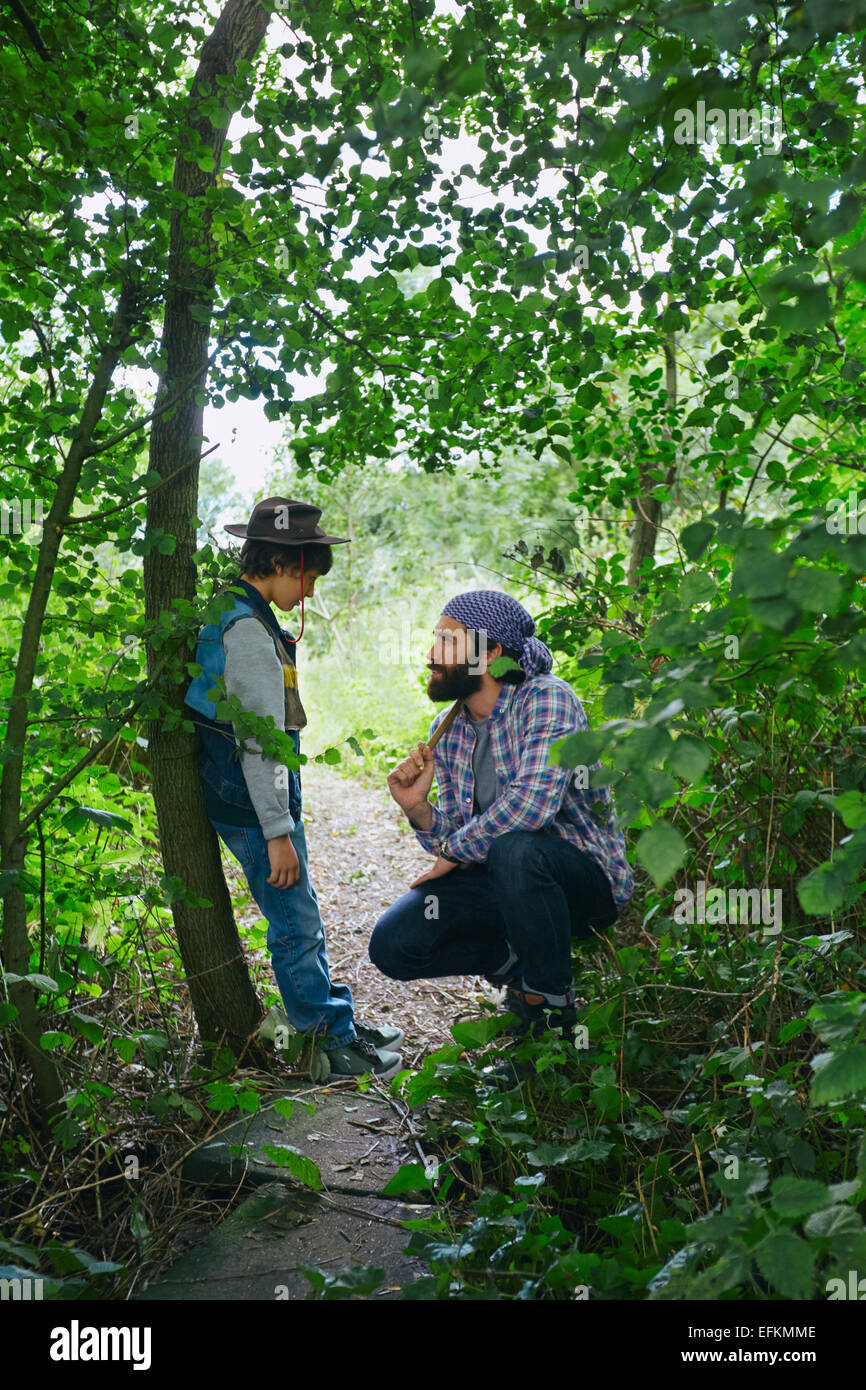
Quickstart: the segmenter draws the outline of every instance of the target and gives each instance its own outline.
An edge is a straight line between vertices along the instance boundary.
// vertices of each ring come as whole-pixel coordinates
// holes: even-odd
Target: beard
[[[448,667],[430,667],[431,673],[427,689],[428,696],[433,702],[467,698],[481,689],[482,679],[480,675],[470,673],[468,662]]]

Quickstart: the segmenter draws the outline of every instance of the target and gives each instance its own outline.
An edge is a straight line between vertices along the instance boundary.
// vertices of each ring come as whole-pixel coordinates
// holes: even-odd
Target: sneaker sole
[[[396,1075],[399,1071],[403,1069],[403,1063],[402,1056],[399,1056],[397,1061],[388,1068],[381,1071],[374,1072],[371,1074],[379,1079],[388,1079]]]
[[[331,1077],[340,1078],[359,1079],[364,1076],[371,1076],[382,1080],[390,1078],[398,1073],[403,1067],[402,1056],[398,1056],[398,1060],[385,1069],[375,1071],[371,1068],[365,1071],[351,1072],[343,1072],[336,1070],[332,1067],[330,1073]]]

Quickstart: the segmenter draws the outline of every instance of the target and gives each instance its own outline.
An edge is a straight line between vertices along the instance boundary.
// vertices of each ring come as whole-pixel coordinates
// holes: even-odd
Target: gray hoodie
[[[261,717],[272,716],[277,730],[284,728],[285,704],[283,668],[276,654],[272,638],[259,620],[252,617],[238,619],[223,635],[223,645],[226,656],[224,676],[227,696],[237,695],[244,709]],[[285,768],[271,760],[264,758],[256,741],[248,737],[244,741],[250,751],[242,753],[241,764],[249,793],[264,836],[267,840],[288,834],[295,826],[288,808],[288,778]]]

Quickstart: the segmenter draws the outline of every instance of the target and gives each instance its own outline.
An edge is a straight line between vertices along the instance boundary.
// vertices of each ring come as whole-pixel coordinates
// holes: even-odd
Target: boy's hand
[[[290,837],[287,835],[271,839],[266,843],[271,872],[266,882],[279,888],[290,888],[299,881],[299,861]]]
[[[426,802],[431,788],[434,772],[434,754],[426,743],[419,743],[404,761],[397,765],[387,779],[388,788],[392,797],[402,810],[408,814]]]

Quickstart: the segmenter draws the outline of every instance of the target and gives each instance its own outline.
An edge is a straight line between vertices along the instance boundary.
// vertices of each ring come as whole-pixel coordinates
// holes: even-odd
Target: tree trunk
[[[83,466],[116,367],[124,350],[129,346],[136,319],[137,289],[128,281],[123,287],[107,344],[103,348],[83,409],[81,422],[67,454],[40,542],[33,584],[21,634],[5,741],[9,756],[5,760],[0,781],[0,864],[3,904],[2,958],[5,971],[23,976],[30,972],[30,943],[27,931],[26,896],[18,880],[25,863],[26,835],[21,812],[25,744],[28,722],[28,698],[33,688],[42,630],[65,528],[69,522]],[[40,1104],[45,1118],[56,1112],[64,1089],[54,1060],[42,1048],[39,1040],[44,1024],[36,1004],[33,985],[22,981],[9,985],[9,999],[18,1010],[17,1027],[25,1056],[32,1067]]]
[[[216,183],[226,133],[201,113],[201,102],[219,95],[218,77],[233,75],[239,61],[252,60],[264,37],[270,16],[256,0],[228,0],[203,50],[190,95],[189,117],[174,170],[174,190],[181,198],[171,217],[168,290],[162,336],[163,372],[156,401],[180,392],[177,406],[156,418],[151,432],[149,468],[170,481],[149,494],[146,531],[151,540],[164,531],[176,539],[172,555],[149,548],[144,561],[146,615],[152,622],[177,603],[194,600],[197,580],[195,563],[199,462],[202,448],[204,400],[213,300],[212,244],[205,195]],[[219,843],[207,817],[196,763],[197,739],[180,728],[153,723],[150,730],[151,767],[162,854],[167,875],[180,879],[193,898],[182,897],[171,904],[177,937],[200,1034],[204,1041],[248,1037],[255,1029],[262,1013],[243,954],[221,865]],[[158,678],[157,686],[165,707],[182,715],[186,682],[187,639],[180,640],[177,669]],[[183,160],[184,144],[194,149],[203,144],[214,154],[215,170],[205,174],[195,161]],[[149,648],[149,670],[153,671],[161,653]],[[203,898],[212,906],[194,905]]]
[[[640,494],[634,503],[635,523],[632,539],[627,582],[634,588],[638,586],[641,566],[645,560],[654,556],[657,534],[662,518],[662,504],[650,491],[656,484],[648,475],[652,465],[648,462],[639,463]],[[668,407],[673,408],[677,402],[676,343],[675,335],[669,335],[664,339],[665,379]],[[665,480],[666,485],[670,488],[676,473],[675,461],[668,468]],[[671,437],[667,426],[663,432],[666,438]]]

